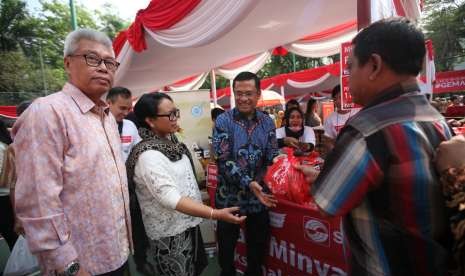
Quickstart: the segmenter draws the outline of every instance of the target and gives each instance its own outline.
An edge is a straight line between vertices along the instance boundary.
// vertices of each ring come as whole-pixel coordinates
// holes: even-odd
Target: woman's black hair
[[[149,125],[145,121],[146,118],[152,118],[156,117],[159,112],[159,105],[163,99],[167,99],[173,102],[172,98],[168,95],[164,93],[158,92],[154,92],[156,93],[145,94],[138,100],[134,107],[134,114],[136,115],[138,124],[140,127],[144,127],[150,129]]]
[[[310,98],[307,103],[306,112],[306,114],[311,114],[312,112],[312,108],[317,102],[314,98]]]
[[[294,108],[286,109],[284,116],[284,120],[286,124],[286,126],[288,126],[290,125],[289,120],[292,113],[292,112],[296,111],[301,115],[302,119],[302,127],[304,124],[304,120],[303,122],[304,116],[304,115],[301,109],[296,107],[292,107]]]
[[[289,105],[295,105],[300,106],[298,101],[296,99],[292,99],[290,100],[286,103],[285,108],[286,110],[289,109]]]
[[[0,142],[1,142],[8,145],[12,143],[12,139],[4,121],[2,120],[0,120]]]

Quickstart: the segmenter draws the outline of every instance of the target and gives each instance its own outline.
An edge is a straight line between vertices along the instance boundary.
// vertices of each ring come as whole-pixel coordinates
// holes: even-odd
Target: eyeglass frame
[[[85,61],[88,66],[95,67],[99,67],[102,63],[103,62],[104,63],[106,68],[109,70],[114,72],[119,68],[120,64],[119,62],[113,59],[104,59],[95,54],[91,53],[89,54],[72,54],[67,56],[74,57],[84,57]],[[94,65],[90,64],[89,65],[88,56],[94,56],[98,59],[98,63]],[[108,67],[107,63],[110,63],[114,65],[115,67],[115,69],[113,70],[109,68]]]
[[[180,118],[180,110],[178,109],[174,109],[176,110],[172,111],[168,114],[157,114],[154,116],[159,117],[169,117],[167,118],[171,121],[174,121]]]
[[[260,93],[256,92],[243,92],[245,93],[239,92],[234,92],[235,99],[236,98],[240,98],[244,97],[248,99],[252,98],[257,95],[260,96]]]

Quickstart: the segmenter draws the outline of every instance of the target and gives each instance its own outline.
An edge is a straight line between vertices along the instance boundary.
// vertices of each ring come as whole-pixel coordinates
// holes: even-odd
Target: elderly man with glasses
[[[37,256],[44,275],[122,275],[127,266],[127,259],[132,246],[126,171],[122,158],[117,124],[106,103],[100,99],[112,86],[115,72],[120,64],[115,59],[110,39],[102,33],[92,30],[80,29],[69,33],[65,40],[64,55],[64,63],[68,81],[61,91],[36,100],[16,123],[13,130],[15,136],[14,147],[16,154],[17,178],[16,191],[16,212],[24,228],[31,252]]]

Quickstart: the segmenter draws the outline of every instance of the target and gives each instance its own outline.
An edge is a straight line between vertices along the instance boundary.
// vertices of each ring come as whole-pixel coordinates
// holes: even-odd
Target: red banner
[[[332,218],[328,219],[322,217],[316,207],[305,207],[294,204],[288,201],[280,200],[277,207],[270,210],[270,214],[271,236],[268,249],[268,255],[266,260],[266,264],[262,267],[263,275],[270,276],[288,276],[305,275],[332,276],[347,275],[347,269],[344,256],[343,245],[343,234],[341,228],[341,218]],[[237,269],[244,272],[247,264],[244,232],[241,230],[240,238],[236,247],[235,260]]]
[[[352,96],[349,90],[349,72],[347,64],[348,64],[348,59],[353,49],[353,46],[351,42],[346,42],[341,44],[340,62],[341,70],[340,69],[341,75],[341,105],[343,110],[357,108],[359,106],[352,102]]]
[[[327,120],[326,119],[332,112],[334,112],[334,104],[331,102],[322,102],[321,104],[321,108],[322,112],[323,120]]]
[[[436,78],[433,90],[435,94],[438,93],[447,93],[461,91],[465,90],[465,69],[460,71],[439,72],[436,74]]]

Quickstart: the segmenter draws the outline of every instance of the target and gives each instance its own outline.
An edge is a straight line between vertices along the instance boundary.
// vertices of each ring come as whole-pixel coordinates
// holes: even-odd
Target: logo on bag
[[[304,236],[305,239],[318,244],[329,247],[330,245],[330,226],[328,222],[316,218],[304,216],[303,220]]]

